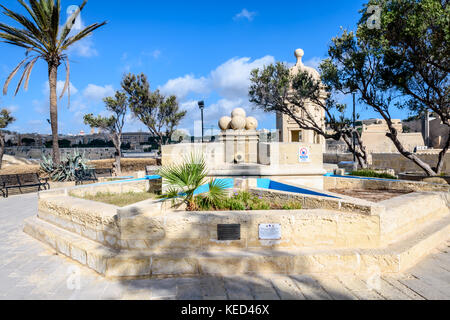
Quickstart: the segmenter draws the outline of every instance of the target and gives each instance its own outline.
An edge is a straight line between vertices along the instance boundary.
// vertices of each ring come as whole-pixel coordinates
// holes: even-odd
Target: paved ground
[[[406,274],[396,278],[386,277],[378,278],[374,269],[374,275],[367,279],[352,277],[271,276],[267,277],[219,277],[122,281],[112,281],[104,279],[88,269],[82,267],[61,256],[56,255],[47,247],[22,232],[24,218],[36,215],[37,198],[34,194],[12,197],[6,200],[0,198],[0,299],[86,299],[90,300],[101,299],[182,299],[195,300],[199,299],[264,300],[289,299],[375,299],[443,299],[450,300],[450,241],[444,244],[421,263]]]

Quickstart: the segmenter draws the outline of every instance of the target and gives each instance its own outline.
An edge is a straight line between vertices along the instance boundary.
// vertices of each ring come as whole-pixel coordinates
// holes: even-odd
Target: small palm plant
[[[159,171],[159,175],[170,185],[166,193],[160,197],[173,200],[181,199],[182,203],[186,204],[188,212],[197,210],[196,197],[201,197],[202,201],[212,205],[222,200],[227,196],[225,183],[223,181],[212,179],[208,182],[207,178],[208,174],[206,163],[203,156],[192,154],[181,163],[164,167]],[[208,185],[209,189],[201,190],[201,187]]]

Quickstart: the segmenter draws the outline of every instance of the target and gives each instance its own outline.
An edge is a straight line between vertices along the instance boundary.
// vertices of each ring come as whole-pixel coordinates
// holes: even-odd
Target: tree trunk
[[[0,131],[0,169],[2,169],[2,161],[4,153],[5,143],[3,134]]]
[[[353,142],[349,136],[344,133],[342,137],[344,141],[347,145],[349,150],[353,153],[354,153],[359,164],[362,169],[367,169],[368,167],[368,163],[367,154],[363,148],[365,148],[360,144],[361,151],[357,150],[357,146],[355,144],[355,149],[353,149]]]
[[[52,144],[53,152],[52,156],[54,164],[56,165],[60,163],[59,137],[58,134],[58,117],[57,94],[57,72],[58,66],[55,64],[49,63],[48,68],[49,85],[50,93],[50,118],[52,133],[52,137],[53,141]]]
[[[396,147],[400,154],[412,161],[423,170],[427,175],[431,177],[436,175],[436,172],[434,172],[430,165],[423,161],[416,155],[406,150],[401,143],[398,138],[397,130],[395,129],[388,122],[388,125],[390,128],[391,133],[386,134],[392,141]]]
[[[113,142],[116,150],[115,153],[115,166],[116,172],[115,172],[117,176],[121,175],[121,155],[122,157],[121,150],[121,138],[117,134],[113,134]]]
[[[439,175],[442,173],[445,157],[450,147],[450,131],[449,133],[449,137],[448,135],[446,144],[441,152],[440,152],[438,161],[436,169],[436,174]],[[446,169],[449,170],[449,168]]]

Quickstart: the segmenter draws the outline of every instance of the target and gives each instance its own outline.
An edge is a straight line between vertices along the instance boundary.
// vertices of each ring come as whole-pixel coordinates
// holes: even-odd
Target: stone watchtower
[[[312,131],[301,129],[295,121],[288,116],[283,114],[277,113],[276,121],[277,129],[280,133],[280,142],[288,143],[297,142],[312,144],[321,144],[325,147],[325,140],[323,137]],[[290,69],[291,74],[295,75],[302,71],[308,72],[315,80],[320,81],[320,75],[318,71],[313,68],[305,66],[302,61],[305,52],[301,49],[296,49],[295,54],[297,61],[296,65]],[[307,111],[315,117],[316,121],[322,125],[323,129],[325,129],[325,111],[320,107],[311,102],[307,104]],[[298,117],[305,117],[304,112],[300,110],[297,114]]]

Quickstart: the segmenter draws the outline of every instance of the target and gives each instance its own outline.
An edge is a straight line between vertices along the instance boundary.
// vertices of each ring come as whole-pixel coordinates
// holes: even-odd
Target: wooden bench
[[[85,182],[98,182],[98,178],[97,178],[95,169],[88,169],[84,171],[77,171],[76,174],[76,185],[81,185]]]
[[[0,189],[4,198],[7,198],[9,195],[9,189],[19,189],[20,193],[23,194],[22,188],[33,187],[38,187],[38,191],[51,189],[47,179],[43,179],[39,177],[39,174],[35,173],[31,173],[28,174],[4,175],[0,176]]]

